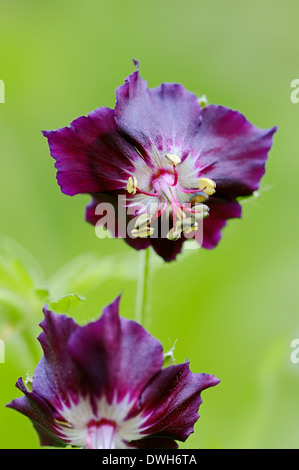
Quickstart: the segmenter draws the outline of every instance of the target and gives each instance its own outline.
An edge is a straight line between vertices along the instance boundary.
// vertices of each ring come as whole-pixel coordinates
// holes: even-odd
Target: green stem
[[[135,320],[139,323],[145,327],[148,327],[150,311],[150,289],[151,285],[150,264],[150,248],[140,251],[140,265],[139,276],[138,280],[136,301]]]

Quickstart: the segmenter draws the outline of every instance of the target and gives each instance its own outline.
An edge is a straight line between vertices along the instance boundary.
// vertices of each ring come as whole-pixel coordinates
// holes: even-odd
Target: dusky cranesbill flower
[[[69,445],[86,448],[112,449],[117,448],[177,448],[176,440],[185,441],[193,431],[193,427],[198,418],[198,409],[201,402],[201,391],[218,384],[219,380],[212,375],[191,373],[188,362],[163,368],[163,351],[161,343],[153,337],[139,324],[119,316],[119,297],[113,303],[105,308],[101,317],[96,321],[83,326],[76,324],[72,318],[54,313],[44,308],[45,319],[40,323],[43,331],[38,338],[42,346],[44,354],[36,368],[33,379],[24,382],[21,378],[17,381],[17,387],[25,394],[6,405],[29,417],[39,435],[41,445],[54,446],[64,446]]]
[[[153,89],[148,88],[146,80],[141,79],[136,61],[137,68],[116,91],[116,102],[115,109],[100,107],[85,117],[80,117],[72,122],[70,126],[53,131],[42,132],[48,139],[51,154],[56,161],[57,179],[62,191],[71,196],[81,193],[90,193],[93,198],[86,211],[86,220],[95,225],[107,222],[97,211],[98,203],[112,203],[117,215],[116,220],[110,229],[114,236],[124,237],[129,244],[137,249],[142,249],[152,245],[156,252],[167,261],[173,260],[181,250],[183,241],[202,224],[203,234],[201,245],[205,248],[215,248],[221,237],[221,231],[229,218],[241,217],[241,207],[237,200],[237,196],[248,196],[258,189],[276,127],[266,130],[255,127],[241,113],[222,106],[210,105],[202,107],[197,97],[179,84],[165,83]],[[133,227],[125,234],[119,228],[119,195],[126,195],[127,222],[136,216]],[[167,222],[167,231],[162,233],[163,221]]]

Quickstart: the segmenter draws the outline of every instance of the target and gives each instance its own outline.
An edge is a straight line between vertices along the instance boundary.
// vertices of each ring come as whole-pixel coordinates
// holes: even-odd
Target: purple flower
[[[220,382],[213,375],[203,374],[195,374],[190,371],[188,362],[163,368],[163,357],[162,345],[137,323],[120,317],[118,313],[119,297],[113,303],[105,308],[99,320],[80,327],[70,318],[44,309],[45,319],[40,323],[43,331],[38,338],[42,346],[44,354],[36,369],[32,382],[19,379],[16,386],[25,394],[7,405],[30,418],[40,438],[41,445],[56,446],[71,445],[81,447],[108,449],[133,447],[134,448],[177,448],[176,440],[185,441],[193,431],[193,427],[198,418],[198,409],[201,401],[201,391]]]
[[[241,113],[222,106],[210,105],[202,108],[197,97],[179,84],[165,83],[154,89],[149,89],[139,74],[136,60],[137,70],[126,79],[124,84],[116,89],[116,104],[114,110],[103,107],[73,121],[69,127],[42,132],[48,139],[51,154],[56,161],[57,179],[62,191],[71,196],[81,193],[92,194],[92,202],[87,206],[86,220],[92,224],[107,224],[107,219],[98,207],[100,203],[110,203],[114,210],[110,230],[114,236],[123,237],[135,249],[142,249],[152,245],[156,252],[167,261],[173,260],[181,250],[183,242],[201,228],[203,236],[198,241],[205,248],[215,248],[221,237],[221,231],[229,218],[241,217],[241,207],[237,200],[238,196],[248,196],[258,189],[276,128],[265,130],[254,127]],[[134,223],[129,230],[123,230],[123,217],[126,224],[134,218]],[[124,204],[120,204],[119,198],[126,196]],[[119,215],[126,207],[125,217]]]

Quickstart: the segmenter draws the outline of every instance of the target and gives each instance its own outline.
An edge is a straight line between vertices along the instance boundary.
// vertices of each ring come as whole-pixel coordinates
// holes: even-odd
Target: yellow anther
[[[192,209],[195,211],[196,211],[193,215],[196,220],[202,220],[208,217],[209,215],[209,208],[207,205],[201,204],[195,204]]]
[[[182,230],[187,234],[197,230],[198,228],[198,224],[194,217],[187,217],[183,222]]]
[[[168,233],[166,236],[169,240],[175,241],[179,239],[181,235],[181,229],[176,228],[176,230],[175,231],[173,227]]]
[[[167,153],[165,156],[166,159],[168,163],[174,166],[176,166],[180,165],[181,161],[181,158],[178,156],[173,154]]]
[[[140,238],[145,238],[151,236],[154,232],[154,228],[146,226],[143,227],[139,229],[136,228],[131,231],[131,233],[135,238],[139,237]]]
[[[200,178],[198,182],[198,185],[199,189],[208,195],[211,195],[215,193],[216,183],[212,180],[208,178]]]
[[[195,220],[191,225],[184,230],[185,234],[190,234],[190,233],[198,230],[198,224]]]
[[[208,195],[206,193],[202,192],[197,192],[199,193],[195,193],[190,199],[191,204],[203,203],[204,202],[208,200]]]
[[[150,222],[151,218],[147,213],[142,213],[137,219],[135,223],[135,229],[139,229],[144,227],[145,226]]]
[[[127,190],[129,194],[131,194],[135,195],[136,194],[137,186],[137,178],[134,176],[130,176],[128,179],[127,186]]]

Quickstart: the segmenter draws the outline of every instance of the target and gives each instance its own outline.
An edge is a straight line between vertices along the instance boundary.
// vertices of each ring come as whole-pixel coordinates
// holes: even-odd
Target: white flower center
[[[117,449],[126,448],[126,442],[133,441],[145,437],[141,433],[143,424],[148,416],[140,414],[130,419],[126,419],[133,407],[135,402],[130,400],[127,395],[120,403],[115,398],[110,405],[104,396],[98,400],[95,406],[91,406],[91,400],[87,397],[80,397],[77,404],[71,402],[69,406],[62,402],[59,412],[62,419],[56,420],[57,430],[63,435],[62,439],[74,446],[86,448],[109,449]]]

